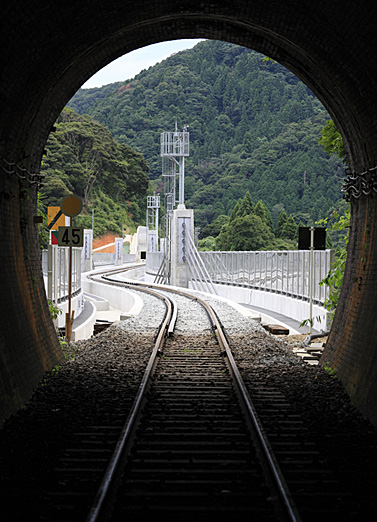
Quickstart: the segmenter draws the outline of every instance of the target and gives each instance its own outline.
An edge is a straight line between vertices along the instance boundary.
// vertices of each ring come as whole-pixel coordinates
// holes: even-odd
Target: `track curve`
[[[109,513],[113,512],[111,520],[122,520],[126,517],[131,520],[173,520],[178,516],[184,521],[182,509],[189,514],[187,520],[211,520],[217,520],[228,519],[230,512],[234,515],[238,507],[239,512],[237,520],[248,520],[258,512],[258,520],[284,520],[297,521],[301,519],[265,433],[262,425],[235,363],[225,332],[214,310],[205,300],[198,297],[194,298],[206,311],[218,345],[216,357],[212,346],[210,357],[204,349],[204,366],[208,369],[211,365],[211,358],[217,358],[215,366],[220,362],[226,368],[220,371],[220,385],[216,382],[211,372],[204,372],[204,377],[196,375],[191,379],[191,372],[196,373],[192,368],[196,364],[203,365],[191,357],[187,357],[190,350],[186,348],[181,349],[165,347],[167,334],[173,332],[173,327],[170,323],[177,314],[177,308],[167,294],[178,294],[192,300],[194,295],[182,290],[161,288],[161,285],[120,281],[116,279],[116,274],[124,270],[118,269],[90,276],[104,282],[148,293],[163,300],[166,306],[166,313],[156,336],[155,346],[131,413],[123,430],[88,517],[86,522],[95,522],[109,519]],[[148,451],[145,446],[152,448],[149,460],[155,463],[156,447],[148,441],[141,442],[142,451],[137,450],[138,440],[143,441],[143,435],[139,432],[136,436],[137,426],[141,418],[141,411],[144,407],[143,418],[154,417],[153,403],[149,414],[146,396],[148,392],[154,394],[153,386],[158,389],[152,381],[159,381],[159,376],[155,374],[157,362],[163,360],[165,356],[178,362],[179,374],[185,374],[183,382],[173,376],[177,371],[177,366],[170,365],[169,372],[162,377],[168,382],[169,395],[174,398],[174,394],[182,395],[182,389],[187,394],[194,393],[193,405],[197,399],[203,400],[201,394],[209,391],[205,388],[211,389],[211,383],[215,382],[214,391],[220,393],[224,382],[222,378],[225,373],[229,374],[232,397],[230,401],[230,409],[234,410],[238,407],[242,413],[237,412],[237,420],[230,420],[230,424],[239,425],[240,414],[244,417],[241,423],[248,434],[252,434],[254,451],[262,463],[264,478],[256,470],[260,464],[254,464],[254,455],[251,475],[258,475],[257,482],[266,481],[271,494],[266,495],[264,490],[255,496],[263,497],[265,503],[253,505],[248,499],[252,490],[257,489],[256,484],[248,483],[250,473],[231,475],[235,471],[230,471],[225,481],[220,483],[221,491],[226,492],[225,496],[232,497],[234,502],[224,502],[223,495],[212,494],[216,478],[203,482],[211,488],[212,493],[205,495],[205,500],[195,489],[207,474],[204,468],[193,470],[189,479],[181,478],[185,476],[181,468],[177,471],[171,462],[171,450],[164,449],[162,453],[165,457],[157,460],[161,468],[160,472],[146,467],[147,472],[143,472],[143,468],[148,460]],[[171,431],[180,424],[179,412],[177,418],[171,417],[166,411],[170,406],[164,398],[161,403],[161,426],[156,430],[160,438],[166,429],[168,438],[172,438],[173,447],[179,440],[179,435],[185,437],[184,431],[178,431],[175,441]],[[220,474],[221,467],[229,458],[229,446],[224,453],[219,452],[211,467],[216,466],[212,474],[215,478]],[[169,491],[165,486],[161,489],[161,484],[170,480],[165,477],[171,477],[170,482],[176,486],[181,481],[189,491],[186,495],[178,489]],[[190,418],[185,401],[176,403],[172,410],[186,411],[186,417]],[[132,476],[148,476],[148,468],[150,473],[157,473],[157,478],[151,483],[148,479],[132,479]],[[143,489],[143,480],[147,489],[135,500],[138,494],[128,494],[134,483],[134,492],[139,488]],[[177,505],[173,504],[167,509],[166,495],[180,500]],[[210,452],[209,446],[201,446],[203,434],[200,427],[194,438],[198,437],[199,447],[205,447]],[[119,498],[127,499],[127,503],[114,501],[114,490],[120,490]],[[201,421],[207,427],[211,413],[208,409]],[[237,483],[238,492],[235,496],[232,490],[236,488],[232,486],[224,486],[227,480],[229,484]],[[245,491],[240,495],[242,481],[250,488],[249,492]],[[237,437],[241,434],[237,430],[227,434],[228,438]],[[195,395],[198,378],[203,388],[200,393]],[[190,453],[189,460],[202,459],[194,453]],[[125,468],[125,478],[121,486],[119,478]],[[149,499],[149,505],[147,509],[142,508],[145,498]],[[185,460],[187,456],[182,451],[176,454]],[[225,423],[219,433],[226,432],[228,428]],[[144,424],[143,431],[148,433],[148,425]],[[206,339],[204,343],[210,344],[212,339]],[[244,476],[241,480],[234,479],[238,476]],[[151,490],[158,484],[154,494]],[[270,498],[275,499],[272,507]],[[194,491],[189,490],[194,483]],[[161,394],[156,395],[161,401]],[[213,369],[214,376],[218,370]],[[224,422],[217,419],[215,423]],[[145,455],[140,458],[134,455]],[[225,416],[229,416],[229,408]],[[251,459],[249,454],[246,460]],[[209,395],[213,395],[212,389]]]

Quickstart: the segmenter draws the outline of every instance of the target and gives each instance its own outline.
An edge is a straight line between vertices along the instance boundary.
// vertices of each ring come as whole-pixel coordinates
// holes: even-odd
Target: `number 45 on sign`
[[[83,247],[83,238],[84,234],[83,231],[83,227],[59,227],[58,238],[58,245],[66,247]]]

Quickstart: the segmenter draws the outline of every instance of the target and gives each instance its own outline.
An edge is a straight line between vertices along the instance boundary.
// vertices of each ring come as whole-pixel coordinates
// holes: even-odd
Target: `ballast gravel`
[[[130,289],[129,292],[133,293],[142,298],[144,304],[141,313],[137,315],[120,322],[118,327],[130,332],[141,332],[139,331],[148,332],[155,331],[159,326],[165,313],[166,308],[163,302],[159,299],[151,295],[147,297],[142,292],[138,292]]]
[[[165,312],[164,306],[157,298],[143,298],[145,305],[140,315],[113,325],[103,332],[87,340],[72,343],[64,349],[68,360],[59,367],[47,373],[28,404],[5,422],[0,432],[0,490],[2,494],[2,513],[13,513],[9,519],[2,517],[4,521],[40,521],[40,510],[43,503],[43,492],[54,478],[54,473],[59,457],[70,444],[74,436],[88,421],[101,423],[112,422],[112,414],[124,420],[135,396],[153,347],[156,330]],[[213,297],[208,297],[227,331],[234,356],[250,393],[261,384],[278,389],[304,421],[315,442],[335,470],[338,478],[353,493],[347,513],[342,515],[343,522],[374,519],[368,518],[370,512],[376,511],[377,430],[354,409],[338,379],[319,366],[311,367],[293,354],[292,347],[282,340],[265,332],[258,323],[242,315],[233,307]],[[209,327],[207,316],[195,301],[173,295],[180,308],[176,333],[182,335],[206,332]]]
[[[164,291],[163,293],[175,301],[180,311],[177,318],[176,329],[176,333],[206,332],[210,329],[210,325],[207,314],[201,305],[196,300],[197,296],[203,297],[203,293],[190,290],[191,299],[178,295],[173,292]],[[162,319],[165,312],[165,305],[158,299],[153,296],[145,297],[144,293],[133,290],[127,290],[135,293],[143,299],[144,305],[141,313],[137,316],[129,318],[119,324],[120,327],[129,331],[151,331],[157,329]],[[265,331],[258,322],[252,320],[248,317],[243,316],[232,306],[226,302],[213,296],[206,295],[206,300],[215,310],[221,322],[229,334],[236,333],[251,333],[255,331]]]

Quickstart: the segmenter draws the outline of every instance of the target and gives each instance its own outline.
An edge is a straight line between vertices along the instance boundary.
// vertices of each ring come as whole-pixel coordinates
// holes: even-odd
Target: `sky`
[[[99,87],[111,83],[119,81],[124,81],[133,77],[144,69],[146,69],[167,58],[173,53],[191,48],[202,40],[194,39],[186,39],[159,43],[140,48],[125,55],[112,62],[102,69],[83,84],[82,88],[88,88]]]

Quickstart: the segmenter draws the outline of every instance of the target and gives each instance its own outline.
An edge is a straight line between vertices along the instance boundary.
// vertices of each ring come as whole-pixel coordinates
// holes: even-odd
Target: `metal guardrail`
[[[310,250],[301,251],[283,251],[199,252],[200,256],[213,283],[244,287],[282,294],[309,301],[310,295]],[[319,282],[327,276],[331,264],[334,260],[334,250],[316,250],[314,254],[313,295],[313,302],[323,304],[328,295],[329,289],[325,286],[320,286]],[[161,264],[163,254],[159,252],[147,253],[146,273],[156,275]]]
[[[65,247],[60,247],[56,245],[49,245],[47,250],[42,252],[42,267],[46,288],[47,298],[54,303],[60,303],[68,299],[69,288],[69,249]],[[81,282],[82,248],[72,248],[72,295],[78,294],[81,290]]]
[[[92,257],[94,267],[97,267],[111,265],[115,265],[117,260],[115,253],[111,253],[93,252]],[[136,254],[126,254],[124,253],[120,262],[120,264],[125,263],[130,263],[135,262],[136,258]]]
[[[310,296],[310,250],[300,251],[266,251],[244,252],[199,252],[214,283],[245,287],[282,294],[301,299],[308,300]],[[313,294],[313,300],[319,304],[323,304],[328,295],[329,289],[319,284],[327,275],[331,264],[334,260],[334,250],[329,250],[314,251]]]
[[[42,250],[42,269],[47,297],[51,301],[58,304],[68,299],[69,265],[69,249],[65,247],[60,247],[56,245],[49,245],[47,250]],[[84,250],[81,248],[73,248],[72,253],[72,295],[76,295],[80,293],[81,289],[81,274],[84,270],[85,262],[83,258]],[[93,253],[93,263],[95,267],[115,264],[115,253]],[[136,257],[135,254],[123,254],[121,262],[126,263],[134,262]]]

